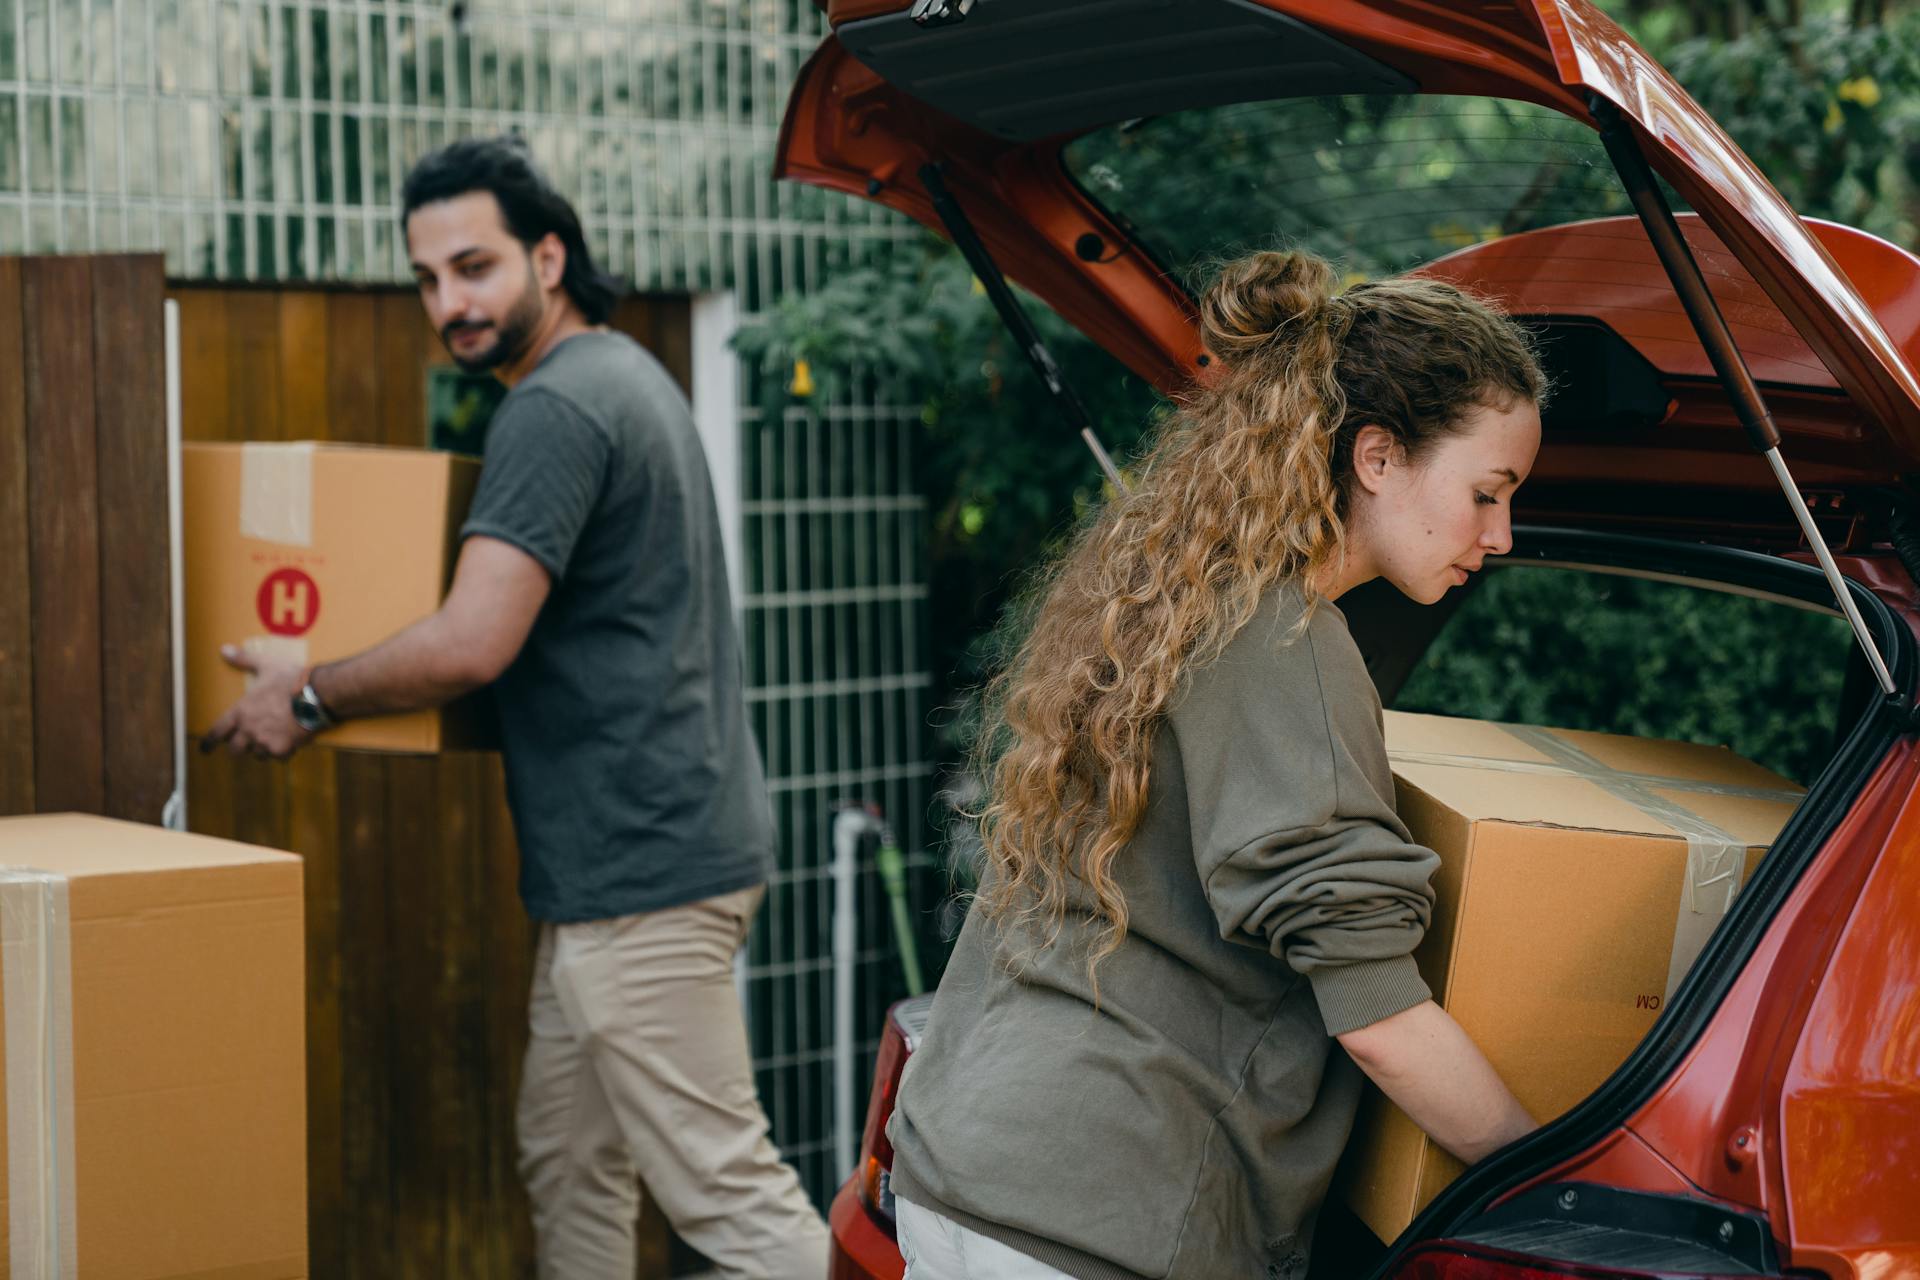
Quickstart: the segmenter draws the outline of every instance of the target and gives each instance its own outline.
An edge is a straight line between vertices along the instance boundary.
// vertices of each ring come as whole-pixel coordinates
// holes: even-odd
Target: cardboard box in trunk
[[[458,534],[479,477],[479,460],[422,450],[348,444],[187,444],[182,459],[188,731],[201,735],[244,692],[246,677],[220,659],[222,643],[313,665],[358,653],[433,612],[444,598],[458,553]],[[483,694],[438,710],[348,722],[319,739],[326,745],[406,752],[490,747],[495,741]]]
[[[302,863],[293,855],[81,814],[0,819],[0,1011],[4,1014],[5,1167],[0,1169],[0,1255],[15,1276],[133,1280],[215,1275],[270,1280],[307,1275]]]
[[[1643,1038],[1741,887],[1800,799],[1800,787],[1720,747],[1389,712],[1385,729],[1401,815],[1417,840],[1440,854],[1433,919],[1415,960],[1438,1002],[1459,1022],[1531,1114],[1542,1123],[1561,1115],[1599,1086]],[[1370,1086],[1334,1189],[1383,1241],[1393,1239],[1464,1168]]]

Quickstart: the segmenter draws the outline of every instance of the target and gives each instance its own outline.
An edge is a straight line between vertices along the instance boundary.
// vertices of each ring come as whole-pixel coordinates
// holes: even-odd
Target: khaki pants
[[[731,962],[765,890],[754,888],[679,907],[606,921],[541,926],[530,1004],[531,1033],[518,1111],[521,1168],[532,1202],[541,1280],[631,1280],[635,1266],[635,1226],[643,1184],[680,1236],[710,1259],[725,1280],[825,1280],[828,1234],[790,1167],[779,1161],[756,1092]]]

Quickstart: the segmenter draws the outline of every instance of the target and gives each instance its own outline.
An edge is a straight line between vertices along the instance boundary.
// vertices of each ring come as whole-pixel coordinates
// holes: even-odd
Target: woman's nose
[[[1510,517],[1506,506],[1502,505],[1493,509],[1494,513],[1483,533],[1481,543],[1491,555],[1505,555],[1511,550],[1512,542]]]

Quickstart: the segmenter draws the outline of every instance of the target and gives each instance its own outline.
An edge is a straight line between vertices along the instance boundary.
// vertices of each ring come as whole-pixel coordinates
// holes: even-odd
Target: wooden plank
[[[285,765],[280,762],[244,756],[235,760],[233,767],[233,789],[231,797],[232,838],[261,847],[285,849],[289,838],[289,782]]]
[[[228,330],[225,355],[230,438],[242,440],[281,441],[288,439],[282,414],[279,299],[274,293],[262,290],[237,290],[226,295]]]
[[[190,441],[217,441],[243,438],[234,427],[229,388],[229,323],[226,291],[213,288],[182,288],[172,294],[180,306],[182,437]]]
[[[334,439],[328,404],[328,342],[330,336],[327,295],[313,290],[286,291],[278,294],[278,340],[281,431],[283,438],[294,440]]]
[[[452,1015],[440,998],[451,931],[442,894],[436,832],[441,806],[433,757],[395,756],[387,758],[389,840],[386,881],[390,906],[388,988],[395,1050],[406,1044],[404,1060],[393,1060],[389,1088],[392,1104],[389,1153],[395,1232],[394,1273],[408,1277],[450,1277],[445,1162],[458,1148],[449,1130],[448,1096],[451,1090]]]
[[[381,293],[376,299],[376,331],[378,335],[378,401],[376,413],[380,443],[420,448],[426,446],[426,368],[430,333],[423,322],[423,310],[417,298],[409,294]]]
[[[491,942],[485,931],[483,755],[469,752],[448,752],[434,758],[438,801],[434,866],[446,926],[435,1001],[446,1013],[444,1055],[435,1054],[428,1085],[442,1101],[441,1162],[447,1233],[445,1260],[449,1277],[478,1276],[486,1252],[482,1238],[497,1229],[487,1210],[485,1157],[488,1143],[485,962]]]
[[[189,754],[188,773],[188,828],[195,833],[229,839],[235,838],[234,803],[234,777],[237,761],[224,750],[202,755],[196,748]]]
[[[0,378],[0,816],[34,812],[34,732],[31,587],[29,546],[28,455],[25,385],[21,377]],[[0,369],[21,369],[24,363],[22,262],[16,258],[0,258]]]
[[[158,823],[173,786],[174,742],[165,379],[164,260],[156,255],[99,257],[92,260],[94,375],[100,522],[101,634],[106,811],[110,816]]]
[[[685,394],[691,396],[692,373],[691,326],[691,301],[684,299],[647,298],[644,302],[655,318],[653,352],[672,375]]]
[[[529,1205],[518,1171],[515,1133],[517,1098],[528,1037],[528,1005],[537,928],[526,916],[517,888],[519,858],[499,756],[490,754],[483,769],[483,836],[479,858],[485,910],[483,929],[489,940],[484,978],[486,1059],[489,1068],[486,1131],[487,1202],[497,1227],[489,1237],[490,1251],[483,1274],[503,1280],[518,1280],[534,1250]]]
[[[29,544],[34,663],[35,803],[43,811],[74,810],[99,814],[105,806],[100,616],[100,542],[94,398],[90,269],[85,258],[29,258],[23,269],[24,358],[29,480]]]
[[[342,1179],[350,1197],[341,1230],[344,1276],[352,1280],[388,1280],[408,1274],[395,1265],[395,1213],[390,1145],[396,1140],[390,1083],[403,1042],[396,1039],[390,1017],[389,986],[394,965],[390,942],[388,875],[394,852],[387,827],[388,776],[385,757],[372,753],[342,751],[335,758],[339,810],[340,1050],[343,1068],[340,1092]]]
[[[326,375],[327,439],[375,444],[381,439],[379,413],[379,356],[377,344],[377,300],[373,295],[340,293],[327,297]]]
[[[303,857],[307,965],[306,1042],[307,1046],[309,1271],[318,1280],[337,1280],[346,1273],[345,1226],[353,1192],[346,1182],[342,1143],[343,1119],[343,1081],[341,980],[343,959],[355,942],[343,934],[341,925],[340,816],[335,751],[312,747],[298,754],[289,766],[288,847]]]

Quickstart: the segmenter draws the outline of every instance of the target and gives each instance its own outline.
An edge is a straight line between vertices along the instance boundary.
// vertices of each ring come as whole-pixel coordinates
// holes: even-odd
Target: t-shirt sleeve
[[[460,538],[482,535],[506,541],[537,560],[556,582],[564,577],[575,547],[605,485],[612,462],[612,442],[606,430],[560,396],[530,388],[505,402],[489,427],[481,478]]]
[[[1194,695],[1175,717],[1198,872],[1223,937],[1265,946],[1310,982],[1329,1034],[1338,1035],[1381,1020],[1431,997],[1411,957],[1431,917],[1430,879],[1439,862],[1433,851],[1414,843],[1394,811],[1392,787],[1372,686],[1346,687],[1367,677],[1355,654],[1357,673],[1338,663],[1332,682],[1322,680],[1325,661],[1311,629],[1282,649],[1239,642],[1197,681]]]

